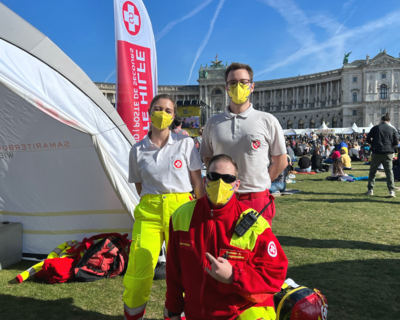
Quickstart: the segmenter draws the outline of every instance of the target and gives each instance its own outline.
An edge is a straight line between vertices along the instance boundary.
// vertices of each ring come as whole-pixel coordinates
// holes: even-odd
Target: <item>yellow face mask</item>
[[[221,179],[220,179],[216,181],[208,181],[207,185],[206,186],[206,193],[210,201],[216,205],[223,205],[227,203],[232,197],[234,193],[234,190],[236,186],[234,187],[233,188],[231,184],[226,183]]]
[[[247,101],[250,95],[250,89],[251,88],[246,85],[239,82],[235,85],[229,86],[228,93],[229,96],[235,104],[242,104]]]
[[[154,111],[151,115],[151,121],[154,126],[160,130],[166,129],[169,125],[170,126],[173,120],[173,117],[169,114],[164,111]]]

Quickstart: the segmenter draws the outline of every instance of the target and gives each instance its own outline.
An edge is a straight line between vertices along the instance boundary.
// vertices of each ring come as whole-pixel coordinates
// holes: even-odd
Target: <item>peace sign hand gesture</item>
[[[232,265],[225,259],[219,256],[216,260],[210,253],[206,252],[206,256],[209,261],[210,261],[211,265],[211,269],[210,269],[206,267],[205,269],[209,275],[213,277],[215,279],[223,283],[230,284],[232,284],[233,280],[233,274]]]

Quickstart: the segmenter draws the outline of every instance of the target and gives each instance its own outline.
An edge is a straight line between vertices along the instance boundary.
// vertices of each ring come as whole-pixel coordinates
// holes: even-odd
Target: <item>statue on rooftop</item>
[[[212,65],[212,67],[216,67],[221,66],[222,62],[223,61],[218,61],[218,53],[215,58],[215,61],[211,61]]]
[[[345,54],[344,55],[343,64],[345,64],[349,63],[348,58],[352,52],[349,53]]]

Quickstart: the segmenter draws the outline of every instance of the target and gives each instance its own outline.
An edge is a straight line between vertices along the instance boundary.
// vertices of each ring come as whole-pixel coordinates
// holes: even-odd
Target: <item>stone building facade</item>
[[[349,127],[354,123],[360,127],[366,127],[371,123],[378,124],[382,115],[388,112],[392,123],[396,128],[400,127],[399,107],[400,103],[400,59],[387,54],[385,50],[371,59],[368,55],[365,59],[343,64],[342,68],[318,73],[274,80],[256,81],[254,92],[251,97],[251,101],[256,109],[271,113],[278,119],[284,129],[318,128],[324,122],[330,127]],[[212,114],[223,112],[224,108],[229,102],[229,98],[226,92],[224,74],[227,66],[217,60],[210,66],[201,67],[199,71],[198,85],[186,86],[158,85],[158,92],[171,94],[177,100],[201,99],[210,106]],[[115,102],[115,85],[106,83],[96,83],[100,90],[104,93],[111,103]]]

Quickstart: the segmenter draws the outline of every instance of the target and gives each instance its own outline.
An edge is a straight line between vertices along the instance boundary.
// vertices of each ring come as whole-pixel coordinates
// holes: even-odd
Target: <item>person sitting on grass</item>
[[[314,170],[318,172],[322,169],[322,158],[320,154],[319,147],[315,148],[313,156],[311,158],[311,164],[312,170]]]
[[[309,157],[307,155],[307,151],[305,151],[304,150],[303,155],[299,160],[298,163],[299,167],[297,167],[294,169],[298,172],[311,172],[311,161]]]
[[[288,163],[287,167],[283,170],[281,174],[271,183],[271,187],[268,191],[272,194],[280,194],[280,192],[284,192],[286,188],[286,179],[289,173],[291,164],[291,160],[289,155],[287,155]]]
[[[333,163],[331,167],[331,177],[335,177],[338,178],[346,176],[349,176],[343,172],[343,163],[341,159],[342,158],[336,158]]]
[[[351,160],[347,153],[346,152],[346,148],[342,148],[340,151],[341,156],[340,157],[343,163],[343,170],[352,170],[351,165]]]

